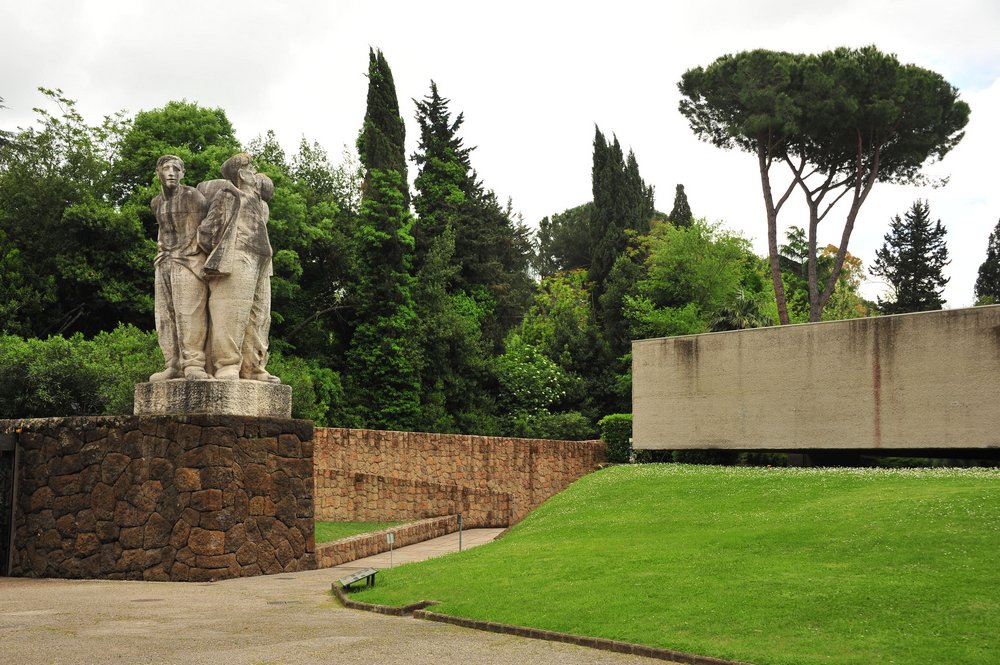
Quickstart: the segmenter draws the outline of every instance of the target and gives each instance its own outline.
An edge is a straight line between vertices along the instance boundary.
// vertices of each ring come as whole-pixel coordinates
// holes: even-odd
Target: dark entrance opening
[[[16,434],[10,433],[0,433],[0,577],[9,575],[10,550],[12,537],[13,523],[14,484],[15,479],[14,469]]]

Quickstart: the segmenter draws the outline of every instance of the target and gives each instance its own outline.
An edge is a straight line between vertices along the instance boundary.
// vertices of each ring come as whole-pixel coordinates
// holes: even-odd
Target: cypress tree
[[[896,297],[878,301],[879,307],[887,314],[936,310],[942,308],[943,302],[941,295],[944,286],[949,280],[943,276],[943,267],[950,263],[944,237],[947,232],[939,220],[932,225],[927,201],[916,200],[902,219],[897,215],[892,220],[889,233],[884,236],[885,243],[876,253],[876,258],[870,271],[873,276],[884,277]]]
[[[676,184],[675,196],[672,210],[668,216],[669,221],[676,226],[690,227],[693,217],[684,188],[684,184]]]
[[[630,151],[627,160],[616,137],[609,144],[598,127],[595,133],[592,173],[593,209],[590,221],[591,237],[591,261],[588,277],[594,285],[595,296],[599,297],[605,291],[605,282],[617,258],[624,252],[627,245],[626,229],[642,234],[647,233],[654,210],[653,189],[643,182],[634,153]]]
[[[653,187],[645,184],[640,176],[639,169],[634,152],[630,150],[626,163],[625,174],[627,193],[629,203],[627,227],[641,235],[647,234],[650,229],[650,222],[654,212],[654,194]]]
[[[368,77],[369,81],[366,112],[357,144],[360,159],[366,171],[363,189],[370,187],[370,175],[371,170],[396,171],[401,177],[400,190],[404,198],[404,208],[408,210],[410,197],[409,193],[405,152],[403,148],[405,140],[405,125],[399,113],[399,106],[392,73],[382,51],[370,49]]]
[[[592,173],[592,186],[594,207],[590,222],[591,234],[591,261],[588,277],[594,285],[595,295],[599,296],[603,291],[604,284],[614,262],[626,245],[625,233],[627,212],[624,157],[617,137],[609,144],[600,130],[596,128]]]
[[[362,426],[408,430],[414,428],[420,405],[419,349],[414,340],[416,317],[412,294],[412,256],[414,244],[410,231],[412,220],[409,210],[404,149],[404,129],[400,117],[391,73],[381,51],[370,52],[368,106],[357,146],[365,172],[362,200],[355,233],[355,282],[353,289],[357,305],[353,334],[347,356],[350,392],[357,423]]]
[[[975,286],[975,295],[978,303],[984,304],[992,302],[994,304],[1000,303],[1000,220],[989,237],[986,260],[980,265]]]

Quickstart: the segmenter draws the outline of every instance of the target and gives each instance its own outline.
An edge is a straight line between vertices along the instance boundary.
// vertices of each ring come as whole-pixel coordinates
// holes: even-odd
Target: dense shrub
[[[632,433],[632,414],[611,414],[601,419],[598,423],[601,439],[606,443],[606,457],[609,462],[624,463],[629,461],[631,446],[630,440]]]
[[[134,384],[147,380],[150,374],[162,368],[163,361],[154,333],[141,331],[132,325],[121,325],[111,332],[103,332],[89,340],[78,333],[68,338],[57,336],[41,339],[0,336],[0,417],[8,418],[114,414],[132,414]]]
[[[534,413],[521,412],[515,413],[500,419],[500,435],[526,438],[558,440],[590,440],[596,438],[597,434],[592,425],[590,420],[578,412],[549,413],[546,409]]]
[[[164,368],[155,332],[141,330],[131,325],[120,325],[112,331],[100,333],[89,340],[78,333],[68,338],[54,336],[43,340],[6,335],[0,336],[0,418],[17,418],[86,415],[127,415],[133,413],[134,385],[148,380],[149,375]],[[311,419],[319,425],[340,424],[337,419],[344,406],[344,393],[337,373],[296,357],[285,358],[275,352],[268,368],[293,388],[292,417]]]
[[[312,420],[318,426],[351,426],[344,415],[345,401],[340,375],[331,369],[319,366],[315,361],[309,361],[293,356],[285,357],[276,352],[271,355],[268,365],[268,371],[282,379],[282,382],[292,387],[292,417]]]

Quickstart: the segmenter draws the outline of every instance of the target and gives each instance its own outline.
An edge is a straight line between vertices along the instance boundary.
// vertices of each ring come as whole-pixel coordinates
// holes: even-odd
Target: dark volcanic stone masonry
[[[220,416],[160,417],[156,416],[56,418],[0,421],[0,431],[17,432],[19,452],[11,572],[12,576],[202,581],[315,568],[313,481],[313,426],[311,421]]]

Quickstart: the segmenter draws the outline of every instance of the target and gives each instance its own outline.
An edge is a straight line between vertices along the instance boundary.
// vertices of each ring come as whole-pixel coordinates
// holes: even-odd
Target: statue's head
[[[241,188],[248,184],[257,187],[256,171],[251,162],[251,158],[247,153],[243,152],[235,155],[222,164],[221,169],[223,177],[233,183],[236,187]]]
[[[184,164],[181,158],[175,155],[163,155],[156,161],[156,172],[161,184],[162,189],[166,192],[172,192],[179,184],[185,173]]]
[[[262,200],[266,202],[270,202],[274,194],[274,184],[270,177],[262,173],[258,173],[256,176],[256,181],[259,194]]]

